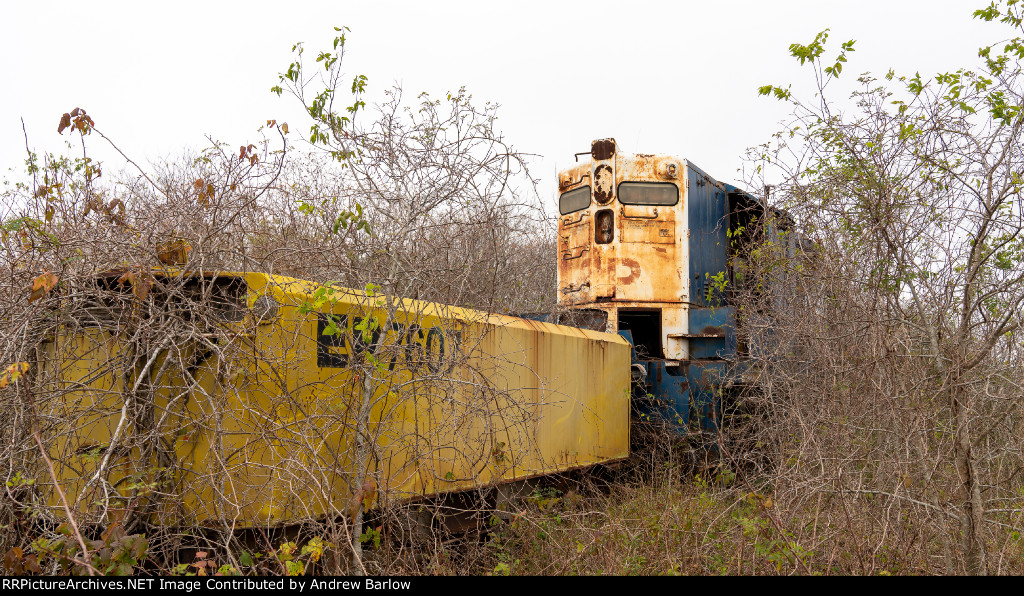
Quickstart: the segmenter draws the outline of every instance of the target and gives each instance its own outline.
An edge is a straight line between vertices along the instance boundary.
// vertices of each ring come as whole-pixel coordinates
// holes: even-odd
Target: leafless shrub
[[[1019,572],[1021,517],[1019,479],[1022,468],[1020,434],[1021,356],[1018,338],[1024,279],[1016,255],[1020,245],[1019,173],[1024,163],[1019,116],[1007,117],[1000,106],[1024,104],[1019,68],[991,58],[979,74],[962,70],[927,81],[905,78],[906,95],[863,75],[854,113],[838,115],[830,104],[810,105],[794,101],[796,118],[792,129],[762,154],[786,176],[773,194],[802,224],[788,232],[780,221],[761,222],[771,230],[744,255],[752,283],[738,292],[759,374],[749,398],[764,413],[756,442],[774,465],[763,477],[782,515],[796,523],[814,522],[796,533],[801,545],[824,556],[831,546],[852,553],[856,572],[888,571],[958,573]],[[813,239],[814,249],[790,260],[780,249],[800,231]],[[820,67],[821,36],[810,46],[797,46],[794,55],[810,48],[812,62]],[[819,90],[840,71],[819,69]]]
[[[6,368],[1,389],[6,497],[0,506],[3,552],[28,553],[31,541],[46,537],[49,550],[31,555],[57,566],[104,572],[142,563],[127,551],[116,561],[98,559],[92,541],[113,524],[128,535],[147,534],[149,558],[164,571],[228,570],[291,574],[305,565],[329,573],[410,571],[408,538],[434,522],[419,515],[408,491],[385,492],[390,458],[422,459],[424,478],[451,482],[449,467],[471,471],[507,454],[487,439],[494,429],[471,427],[474,420],[498,421],[517,457],[530,458],[530,401],[486,380],[497,363],[472,359],[482,338],[460,334],[461,350],[449,350],[444,366],[432,367],[395,329],[408,318],[393,295],[507,313],[540,310],[552,303],[553,263],[549,256],[551,222],[539,207],[523,160],[494,130],[495,106],[477,110],[461,90],[445,104],[424,99],[416,112],[404,108],[398,88],[368,127],[345,129],[347,155],[340,163],[328,154],[295,155],[286,124],[268,121],[262,141],[233,149],[219,142],[189,158],[111,177],[90,159],[47,156],[28,181],[8,187],[3,199],[1,361]],[[244,282],[224,271],[281,274],[363,291],[349,297],[374,317],[336,329],[356,351],[336,377],[358,399],[335,411],[310,393],[316,387],[295,385],[289,353],[309,337],[258,354],[236,326],[254,317]],[[290,486],[290,511],[308,511],[287,524],[251,524],[257,494],[230,485],[244,474],[275,478],[275,486]],[[414,406],[439,436],[417,431],[398,436],[381,421]],[[201,435],[208,463],[184,475],[178,445]],[[238,374],[248,365],[264,375],[261,404],[246,404]],[[362,522],[369,502],[379,504],[370,523],[401,517],[407,536],[381,541],[382,526]],[[352,453],[325,454],[323,446],[332,432],[354,436]],[[256,457],[242,462],[239,454],[258,447],[284,453],[271,471]],[[397,383],[387,366],[398,357],[414,362],[417,373]],[[79,477],[60,499],[49,488],[55,477]],[[439,332],[449,339],[465,331],[437,312]],[[84,140],[102,136],[91,118],[74,132]],[[269,414],[301,418],[301,425],[260,422]],[[364,547],[397,549],[393,559],[363,554]],[[339,485],[351,488],[352,502],[338,503]],[[58,527],[70,517],[75,526],[70,538]],[[203,520],[183,518],[182,511],[205,511]]]

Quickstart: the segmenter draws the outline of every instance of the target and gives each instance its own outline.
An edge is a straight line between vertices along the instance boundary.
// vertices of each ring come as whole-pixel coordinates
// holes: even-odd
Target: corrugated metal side
[[[737,349],[735,311],[726,304],[730,277],[728,269],[729,239],[727,232],[730,227],[728,203],[724,185],[712,179],[692,163],[688,163],[689,233],[689,273],[691,282],[690,305],[688,316],[688,334],[690,338],[690,359],[734,358]]]
[[[710,277],[726,272],[728,240],[726,233],[728,228],[727,205],[723,188],[709,176],[691,163],[687,163],[688,179],[687,183],[689,206],[688,212],[689,246],[690,303],[701,306],[721,306],[723,295],[712,290],[709,295]]]

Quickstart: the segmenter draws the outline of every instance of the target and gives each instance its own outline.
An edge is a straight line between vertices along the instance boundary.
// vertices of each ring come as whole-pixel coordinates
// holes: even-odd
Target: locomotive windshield
[[[591,187],[588,185],[561,194],[559,201],[559,209],[561,215],[565,215],[587,208],[591,203]]]
[[[633,205],[674,205],[678,202],[679,194],[678,188],[674,183],[656,182],[621,182],[618,187],[618,199],[622,204]]]

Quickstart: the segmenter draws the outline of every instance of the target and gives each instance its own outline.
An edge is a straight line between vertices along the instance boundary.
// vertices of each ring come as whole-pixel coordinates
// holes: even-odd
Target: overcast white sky
[[[1006,37],[1006,29],[970,18],[988,0],[840,0],[584,2],[518,0],[514,2],[400,2],[396,1],[272,2],[52,2],[5,1],[0,9],[0,57],[5,90],[0,96],[0,176],[23,165],[25,145],[20,118],[24,118],[31,148],[40,152],[65,150],[56,129],[61,114],[78,105],[88,110],[96,125],[136,161],[144,163],[206,145],[206,134],[235,146],[257,140],[256,129],[269,118],[287,121],[294,132],[309,130],[294,99],[268,92],[289,62],[292,43],[305,40],[308,50],[328,49],[336,26],[350,26],[346,71],[369,76],[370,100],[397,81],[411,100],[422,90],[439,96],[465,85],[477,101],[501,103],[499,126],[518,150],[541,155],[532,168],[542,182],[541,196],[554,197],[554,171],[572,163],[575,152],[588,151],[591,139],[614,136],[624,152],[667,152],[690,159],[719,180],[736,181],[745,148],[766,141],[787,113],[782,104],[756,95],[758,85],[794,83],[794,89],[805,88],[812,75],[787,55],[790,42],[808,43],[822,29],[831,28],[831,48],[852,37],[858,41],[843,78],[867,71],[929,74],[974,64],[978,46]],[[92,137],[92,153],[104,160],[108,172],[122,168],[124,161]]]

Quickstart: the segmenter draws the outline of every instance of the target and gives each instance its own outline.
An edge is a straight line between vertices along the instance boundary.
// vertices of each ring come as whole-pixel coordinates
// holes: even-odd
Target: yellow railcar
[[[349,512],[356,506],[435,495],[620,460],[628,456],[630,345],[616,335],[325,286],[293,279],[254,273],[165,272],[149,275],[144,292],[127,297],[122,312],[99,303],[97,317],[66,328],[44,344],[36,385],[51,457],[68,504],[81,518],[109,522],[129,512],[144,513],[150,522],[172,526],[231,522],[237,527],[290,523]],[[139,343],[139,320],[164,332]],[[53,490],[47,493],[49,506],[61,516],[64,507]],[[182,324],[160,327],[155,318],[170,313]]]

